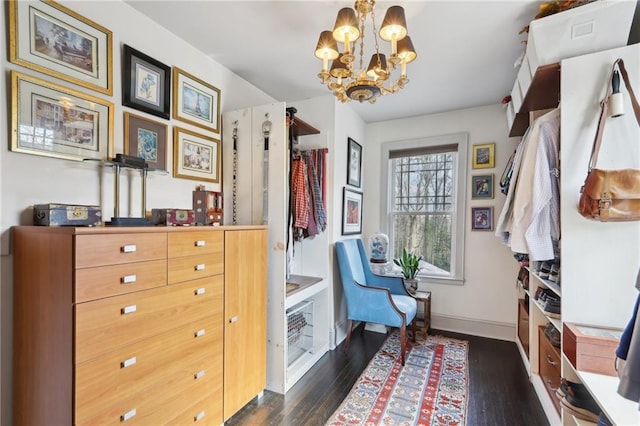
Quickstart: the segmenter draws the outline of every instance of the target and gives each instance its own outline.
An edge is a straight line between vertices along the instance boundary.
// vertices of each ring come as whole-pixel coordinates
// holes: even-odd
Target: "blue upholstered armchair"
[[[415,321],[417,306],[416,300],[409,295],[401,277],[386,277],[373,274],[371,270],[363,243],[360,238],[337,241],[335,246],[339,269],[347,305],[347,336],[343,351],[347,352],[350,341],[353,321],[371,322],[399,328],[401,343],[401,360],[403,366],[405,361],[407,333],[407,326]],[[415,333],[413,333],[413,341],[415,341]]]

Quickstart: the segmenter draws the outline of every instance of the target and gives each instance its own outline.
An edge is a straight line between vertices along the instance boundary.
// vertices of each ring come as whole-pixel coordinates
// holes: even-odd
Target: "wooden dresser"
[[[13,229],[14,265],[14,425],[150,424],[221,424],[266,387],[266,228],[262,226],[229,227],[155,228],[74,228],[18,227]]]

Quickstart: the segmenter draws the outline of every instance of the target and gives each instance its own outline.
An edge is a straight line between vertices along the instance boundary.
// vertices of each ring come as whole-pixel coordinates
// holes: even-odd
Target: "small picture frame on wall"
[[[347,184],[356,187],[361,188],[361,175],[362,153],[362,146],[356,142],[356,141],[349,137],[348,140],[348,146],[347,179]]]
[[[122,67],[123,97],[122,101],[123,105],[169,120],[170,102],[171,74],[170,67],[127,45],[123,45],[123,62]]]
[[[213,132],[219,133],[220,125],[220,90],[212,85],[196,77],[177,67],[173,67],[174,94],[173,109],[173,118],[177,119]]]
[[[486,175],[480,175],[472,176],[471,190],[472,194],[472,199],[494,199],[494,174],[488,174]]]
[[[173,172],[174,177],[216,183],[220,183],[221,157],[221,146],[220,141],[211,137],[199,134],[183,128],[174,127],[173,154],[173,159],[174,163]]]
[[[472,218],[471,229],[475,231],[493,231],[493,207],[473,207],[471,213]]]
[[[495,143],[488,143],[484,144],[473,145],[473,155],[472,153],[473,162],[472,169],[495,168]]]
[[[167,125],[163,123],[145,119],[147,118],[124,112],[124,153],[144,159],[152,169],[166,170],[167,136]]]
[[[358,191],[345,187],[343,189],[342,235],[362,234],[362,201],[363,193]]]

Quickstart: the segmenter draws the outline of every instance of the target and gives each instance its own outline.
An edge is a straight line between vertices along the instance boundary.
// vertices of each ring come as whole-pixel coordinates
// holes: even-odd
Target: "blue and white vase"
[[[369,241],[369,246],[371,255],[370,260],[371,263],[387,263],[387,258],[389,243],[389,239],[387,235],[380,232],[376,232],[370,236]]]

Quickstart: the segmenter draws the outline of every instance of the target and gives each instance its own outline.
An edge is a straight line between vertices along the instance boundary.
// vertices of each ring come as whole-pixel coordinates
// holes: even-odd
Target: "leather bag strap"
[[[599,151],[601,146],[605,123],[608,116],[608,107],[610,96],[612,93],[612,86],[609,84],[605,97],[601,104],[602,105],[595,137],[592,149],[589,165],[589,172],[596,167],[597,160]],[[608,81],[611,82],[613,73],[617,65],[621,73],[632,103],[635,116],[639,126],[640,126],[640,106],[634,92],[629,80],[628,74],[622,59],[618,58],[614,63],[612,67],[611,74]]]

